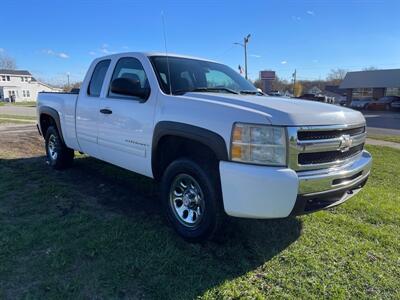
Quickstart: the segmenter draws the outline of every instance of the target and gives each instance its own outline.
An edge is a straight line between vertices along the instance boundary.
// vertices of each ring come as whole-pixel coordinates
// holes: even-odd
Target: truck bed
[[[78,94],[74,93],[43,92],[38,94],[38,103],[37,105],[38,109],[42,109],[43,107],[47,107],[51,109],[56,111],[59,116],[60,124],[61,122],[62,134],[65,142],[70,148],[76,149],[77,145],[76,135],[75,130],[75,111],[76,103],[78,98]]]

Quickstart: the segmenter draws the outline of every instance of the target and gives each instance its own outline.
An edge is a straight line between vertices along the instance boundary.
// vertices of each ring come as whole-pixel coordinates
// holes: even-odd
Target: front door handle
[[[103,114],[112,114],[112,110],[108,109],[100,109],[100,112]]]

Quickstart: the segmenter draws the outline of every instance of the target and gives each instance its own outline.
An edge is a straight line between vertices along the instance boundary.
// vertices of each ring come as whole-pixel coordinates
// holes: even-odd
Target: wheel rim
[[[196,180],[191,176],[187,174],[180,174],[175,177],[172,184],[169,195],[171,208],[177,220],[183,225],[190,228],[197,227],[200,223],[203,217],[205,208],[203,194],[202,190],[200,186]]]
[[[49,155],[52,160],[56,160],[58,155],[56,148],[56,136],[52,134],[49,139],[48,146],[48,151]]]

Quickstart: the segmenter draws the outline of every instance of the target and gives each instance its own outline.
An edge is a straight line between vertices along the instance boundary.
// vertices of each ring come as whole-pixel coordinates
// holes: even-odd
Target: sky
[[[163,33],[162,13],[165,19],[168,52],[183,54],[212,59],[226,64],[237,70],[239,65],[244,65],[243,48],[233,43],[243,41],[244,36],[251,34],[248,46],[248,72],[251,79],[257,79],[261,70],[275,70],[279,77],[290,80],[295,68],[299,79],[324,79],[331,69],[342,68],[349,70],[358,70],[372,66],[381,69],[400,68],[400,0],[310,0],[252,1],[222,0],[184,1],[82,0],[59,1],[55,0],[1,0],[2,22],[0,34],[0,54],[15,58],[18,68],[28,70],[36,77],[47,82],[61,84],[66,82],[68,73],[72,82],[82,80],[89,65],[94,58],[112,53],[134,51],[165,51]]]

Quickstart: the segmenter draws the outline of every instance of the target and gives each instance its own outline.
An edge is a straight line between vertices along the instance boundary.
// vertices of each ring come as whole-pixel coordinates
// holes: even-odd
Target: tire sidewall
[[[163,208],[167,218],[179,235],[189,241],[195,242],[203,240],[211,236],[214,232],[216,228],[218,215],[218,190],[216,186],[217,182],[204,170],[195,162],[189,159],[178,159],[170,164],[164,173],[161,184],[161,192]],[[177,218],[172,210],[169,197],[171,186],[174,180],[179,174],[187,174],[193,177],[197,181],[201,188],[203,193],[205,207],[203,216],[198,226],[191,228],[184,226]]]
[[[52,126],[50,126],[47,130],[46,132],[45,143],[47,160],[52,167],[56,167],[57,166],[59,161],[62,154],[62,146],[60,138],[58,133],[56,129]],[[55,159],[52,158],[49,152],[49,148],[48,147],[50,138],[53,134],[55,136],[56,150],[57,154],[57,158]]]

